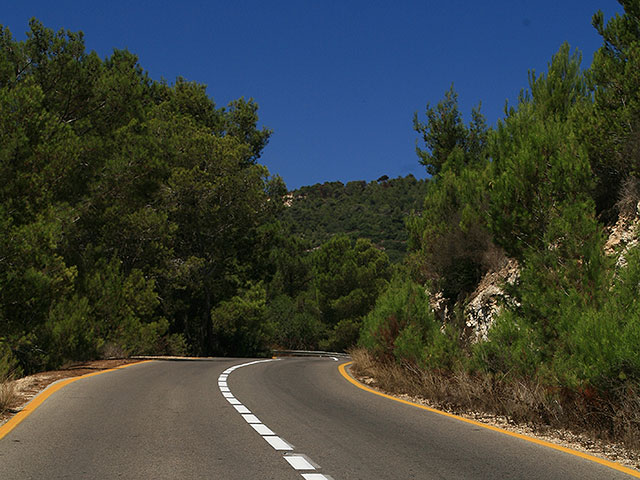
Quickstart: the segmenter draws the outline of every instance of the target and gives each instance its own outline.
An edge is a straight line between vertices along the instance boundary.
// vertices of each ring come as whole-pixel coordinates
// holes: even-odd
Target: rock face
[[[492,271],[487,273],[471,296],[464,310],[465,321],[465,337],[475,343],[482,340],[486,340],[488,332],[502,305],[513,301],[503,290],[504,284],[513,284],[518,280],[520,273],[519,266],[516,260],[506,258],[503,266],[496,271]]]
[[[636,207],[635,212],[625,215],[621,215],[615,225],[610,229],[608,238],[604,248],[605,254],[609,256],[618,255],[616,262],[616,269],[623,268],[626,264],[626,253],[638,244],[638,228],[640,224],[640,201]]]

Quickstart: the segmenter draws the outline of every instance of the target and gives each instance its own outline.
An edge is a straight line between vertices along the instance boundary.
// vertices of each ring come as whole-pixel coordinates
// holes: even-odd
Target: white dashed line
[[[245,406],[240,404],[241,405],[233,405],[234,407],[239,413],[244,414],[251,413],[249,409]]]
[[[252,424],[257,423],[261,423],[260,421],[255,415],[251,414],[243,414],[242,417],[248,422],[246,423]]]
[[[275,433],[265,425],[261,423],[253,423],[251,425],[257,433],[264,436],[265,435],[275,435]]]
[[[275,450],[292,451],[293,447],[285,441],[279,437],[275,435],[263,435],[262,438],[270,444]]]
[[[296,470],[315,470],[315,468],[304,456],[300,455],[285,455],[284,457],[287,462]]]
[[[227,384],[228,376],[234,371],[239,368],[259,363],[273,361],[271,360],[259,360],[227,368],[218,378],[218,386],[223,396],[242,416],[245,421],[268,443],[277,451],[292,452],[295,448],[285,440],[278,436],[270,429],[265,425],[245,406],[232,394]],[[316,466],[305,456],[301,454],[287,453],[283,457],[295,471],[312,471],[320,467]],[[305,480],[333,480],[333,478],[320,473],[300,473]]]

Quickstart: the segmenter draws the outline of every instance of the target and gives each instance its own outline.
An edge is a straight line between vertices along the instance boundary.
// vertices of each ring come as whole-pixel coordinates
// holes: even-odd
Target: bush
[[[326,350],[339,352],[343,352],[352,347],[357,343],[362,322],[358,319],[342,319],[337,323],[329,333],[328,338],[321,341],[320,346],[321,350]]]
[[[264,321],[266,306],[266,292],[263,285],[259,283],[248,288],[236,296],[227,301],[222,302],[211,311],[211,319],[213,326],[213,333],[217,343],[217,353],[222,355],[247,356],[266,355],[269,350],[269,346],[273,333],[270,325]]]
[[[279,295],[268,303],[265,316],[268,323],[272,326],[273,334],[273,344],[277,347],[288,349],[316,349],[320,340],[325,334],[325,327],[319,319],[320,313],[315,303],[308,292],[303,292],[294,299],[286,295]]]
[[[16,359],[13,354],[8,344],[2,339],[0,339],[0,382],[3,382],[15,376],[20,376],[21,370]]]
[[[396,274],[388,288],[379,298],[374,309],[364,320],[360,338],[360,345],[368,350],[380,360],[393,360],[401,363],[406,362],[425,368],[440,368],[449,369],[459,360],[461,353],[458,342],[458,331],[452,326],[441,327],[434,315],[430,305],[428,296],[423,287]]]
[[[48,354],[48,368],[57,368],[67,362],[72,361],[81,361],[96,358],[101,344],[95,330],[95,326],[92,321],[92,309],[87,299],[75,296],[71,298],[60,302],[54,306],[50,313],[46,326],[48,342],[47,348]]]

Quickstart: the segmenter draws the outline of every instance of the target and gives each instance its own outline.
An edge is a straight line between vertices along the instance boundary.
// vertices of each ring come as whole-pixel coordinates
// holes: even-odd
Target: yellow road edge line
[[[7,435],[31,414],[47,399],[56,392],[69,384],[81,379],[90,377],[136,365],[153,361],[154,360],[145,360],[143,361],[128,364],[75,377],[66,378],[53,383],[46,388],[25,405],[20,412],[15,415],[0,427],[0,440]]]
[[[493,426],[482,423],[453,414],[419,404],[395,397],[375,390],[364,385],[355,379],[346,371],[346,367],[354,363],[351,361],[339,365],[338,368],[342,376],[351,383],[357,387],[370,393],[395,401],[437,414],[500,433],[527,441],[591,461],[610,468],[630,475],[636,478],[640,478],[640,472],[611,461],[605,460],[598,457],[532,437],[517,433]]]

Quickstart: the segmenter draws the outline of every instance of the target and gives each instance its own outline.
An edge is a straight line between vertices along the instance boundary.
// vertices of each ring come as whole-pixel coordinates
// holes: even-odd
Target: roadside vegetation
[[[265,356],[274,348],[353,350],[357,370],[376,379],[381,387],[421,395],[456,409],[480,409],[534,423],[574,428],[640,448],[640,248],[632,243],[613,256],[605,254],[606,231],[622,216],[637,218],[640,193],[640,0],[621,1],[626,13],[606,21],[598,12],[592,22],[604,40],[589,69],[581,69],[581,54],[565,43],[552,57],[545,72],[529,72],[529,84],[494,127],[488,127],[479,107],[464,122],[453,85],[439,102],[414,117],[418,159],[430,177],[425,181],[381,178],[374,182],[329,183],[288,192],[282,180],[258,162],[272,132],[259,126],[256,102],[239,98],[225,107],[217,106],[202,85],[179,78],[172,84],[150,80],[133,53],[117,50],[105,60],[85,50],[82,33],[51,31],[33,19],[26,41],[16,42],[6,28],[0,30],[0,275],[0,379],[90,359],[148,353]],[[506,300],[485,337],[478,341],[466,324],[465,307],[483,278],[509,261],[518,262],[518,281],[503,285]]]
[[[540,424],[571,427],[640,448],[640,314],[638,301],[640,285],[640,250],[631,243],[625,251],[612,256],[605,255],[606,229],[622,215],[637,217],[640,156],[638,134],[640,127],[640,1],[624,1],[625,13],[606,22],[600,12],[592,20],[604,41],[589,70],[581,70],[581,55],[564,44],[552,58],[545,73],[529,73],[529,84],[515,104],[505,107],[505,117],[492,129],[487,128],[479,110],[473,110],[469,124],[463,122],[453,87],[435,107],[428,104],[424,121],[417,115],[413,123],[424,144],[417,153],[431,176],[422,212],[408,221],[410,251],[405,268],[364,319],[360,345],[366,350],[355,353],[357,368],[381,381],[389,390],[413,392],[457,408],[478,409]],[[516,259],[521,269],[516,283],[503,286],[509,296],[485,338],[477,343],[466,331],[465,304],[483,276],[507,260]],[[443,322],[429,307],[429,296],[438,293],[443,297],[449,312]]]

